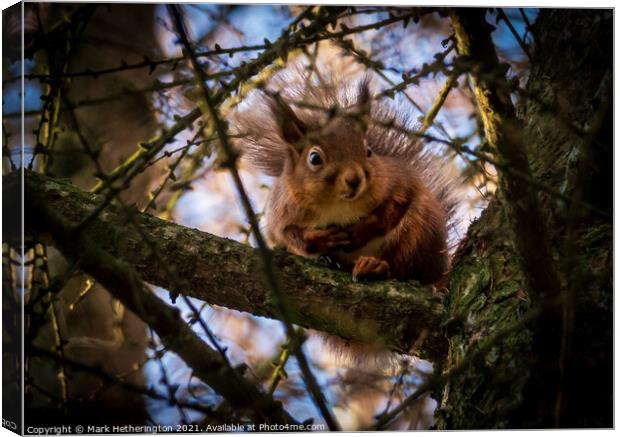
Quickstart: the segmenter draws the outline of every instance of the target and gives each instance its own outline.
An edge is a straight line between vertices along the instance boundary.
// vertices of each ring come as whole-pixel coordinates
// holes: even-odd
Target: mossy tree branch
[[[355,283],[349,274],[328,268],[315,261],[276,251],[273,262],[280,273],[283,289],[287,297],[292,323],[354,341],[377,343],[397,352],[414,354],[423,358],[434,359],[445,356],[447,345],[442,335],[443,305],[431,288],[419,286],[416,282],[387,281],[372,283]],[[139,232],[127,224],[127,214],[119,206],[109,205],[81,233],[113,257],[130,265],[149,283],[168,289],[171,293],[194,297],[212,304],[271,318],[278,318],[278,311],[264,277],[260,256],[255,249],[233,241],[169,222],[135,211],[135,218],[149,238],[157,244],[160,253],[165,254],[170,270],[183,278],[184,289],[176,289],[167,272],[159,268]],[[41,208],[54,211],[70,225],[79,224],[101,201],[101,196],[83,191],[66,181],[54,179],[26,171],[25,186],[26,234],[49,235],[49,242],[62,250],[66,233],[54,234],[57,224],[48,222],[51,216],[42,213]],[[19,177],[17,173],[4,177],[6,188],[11,179]]]
[[[78,265],[80,269],[90,274],[127,308],[133,312],[157,333],[165,347],[174,352],[185,361],[197,377],[226,399],[230,406],[247,412],[256,423],[297,423],[283,408],[282,404],[260,390],[255,384],[244,377],[241,369],[232,368],[223,361],[220,355],[203,341],[182,318],[178,309],[168,306],[149,289],[134,268],[127,262],[110,254],[101,243],[101,236],[87,231],[76,230],[76,222],[67,216],[67,210],[58,208],[48,203],[49,199],[34,192],[28,178],[25,208],[32,217],[26,225],[28,229],[45,229],[45,235],[40,235],[44,241],[50,235],[59,250]],[[14,202],[18,202],[20,182],[18,171],[3,178],[5,194]],[[57,191],[52,195],[61,200],[70,198],[70,193]],[[57,185],[48,178],[44,185]],[[14,229],[2,229],[18,236]],[[18,224],[13,221],[7,225],[17,228]],[[45,181],[45,176],[37,175]]]

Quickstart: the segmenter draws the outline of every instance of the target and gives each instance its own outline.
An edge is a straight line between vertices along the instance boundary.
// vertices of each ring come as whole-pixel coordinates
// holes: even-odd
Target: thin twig
[[[161,376],[160,382],[166,387],[168,393],[168,397],[167,401],[171,404],[176,405],[178,411],[181,418],[182,423],[186,424],[189,423],[188,417],[183,408],[179,403],[176,397],[176,387],[171,384],[168,377],[166,369],[163,363],[163,357],[166,352],[165,350],[161,351],[154,350],[155,359],[158,364]],[[149,327],[148,329],[151,340],[154,344],[154,335],[153,330]]]
[[[282,379],[287,377],[285,367],[287,363],[290,356],[290,349],[288,344],[284,344],[280,346],[281,350],[280,356],[277,362],[272,373],[272,381],[269,388],[268,393],[272,396],[276,390],[278,385]]]
[[[509,18],[507,16],[502,8],[497,9],[498,18],[504,21],[507,25],[510,31],[521,48],[531,63],[532,59],[527,45],[517,32]]]
[[[525,31],[522,39],[525,41],[531,29],[531,25],[529,20],[523,8],[519,8],[519,11],[523,20],[525,24]]]
[[[424,117],[421,123],[421,125],[417,130],[418,134],[422,135],[430,128],[434,121],[439,111],[445,102],[449,93],[457,84],[458,74],[450,74],[444,85],[440,91],[433,104]]]
[[[111,67],[97,70],[87,69],[77,72],[71,72],[54,75],[55,74],[30,74],[23,76],[28,80],[45,80],[63,78],[90,77],[95,79],[102,75],[121,72],[134,69],[149,68],[151,74],[159,66],[169,64],[174,64],[184,60],[183,56],[157,60],[153,60],[145,56],[142,61],[131,64],[123,63],[116,67]],[[298,40],[294,43],[294,47],[301,47],[316,42],[328,39],[338,39],[348,35],[374,30],[402,21],[409,20],[413,17],[417,16],[425,12],[416,11],[400,16],[395,16],[377,22],[346,29],[336,32],[324,31],[320,34],[305,37]],[[199,58],[225,54],[230,55],[241,52],[249,52],[270,49],[273,43],[266,43],[264,44],[227,48],[222,48],[217,45],[214,49],[200,52],[196,52],[196,57]],[[18,77],[11,77],[2,82],[8,83],[21,79]],[[290,28],[296,27],[297,23],[295,20]]]
[[[86,372],[98,377],[104,381],[104,388],[109,389],[112,385],[117,385],[129,391],[137,393],[154,399],[167,401],[174,405],[194,410],[211,416],[215,412],[203,403],[193,402],[186,402],[176,399],[172,399],[159,393],[153,389],[147,388],[127,382],[123,377],[109,374],[98,368],[83,364],[66,357],[62,358],[57,354],[45,349],[37,348],[35,345],[32,349],[33,355],[39,355],[48,357],[53,359],[59,363],[62,361],[70,367],[76,370]]]

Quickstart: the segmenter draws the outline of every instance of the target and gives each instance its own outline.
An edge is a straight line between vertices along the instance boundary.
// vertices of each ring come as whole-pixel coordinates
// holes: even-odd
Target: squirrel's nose
[[[345,181],[349,188],[353,190],[355,190],[359,187],[361,180],[361,179],[358,174],[355,174],[351,175],[347,175],[347,177],[345,177]]]
[[[350,200],[357,198],[360,194],[364,192],[366,186],[364,170],[358,164],[354,164],[343,170],[338,180],[339,192],[340,196],[345,199]]]

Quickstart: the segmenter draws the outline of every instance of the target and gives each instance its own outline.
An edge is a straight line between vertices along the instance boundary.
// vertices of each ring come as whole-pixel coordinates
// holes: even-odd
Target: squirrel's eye
[[[369,146],[367,149],[367,157],[371,157],[373,153],[372,152],[371,148]]]
[[[318,152],[314,151],[313,151],[309,153],[308,158],[308,163],[312,166],[318,166],[322,164],[323,160],[321,156]]]

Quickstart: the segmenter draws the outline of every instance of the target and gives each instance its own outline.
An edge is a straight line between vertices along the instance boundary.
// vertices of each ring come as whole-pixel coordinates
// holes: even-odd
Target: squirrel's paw
[[[370,256],[363,256],[358,258],[353,269],[353,280],[356,282],[361,279],[387,279],[389,272],[389,265],[386,261]]]
[[[303,231],[303,235],[302,237],[305,244],[305,249],[308,254],[316,253],[325,253],[336,247],[350,245],[350,238],[349,234],[336,227],[332,227],[325,229],[307,229]]]

